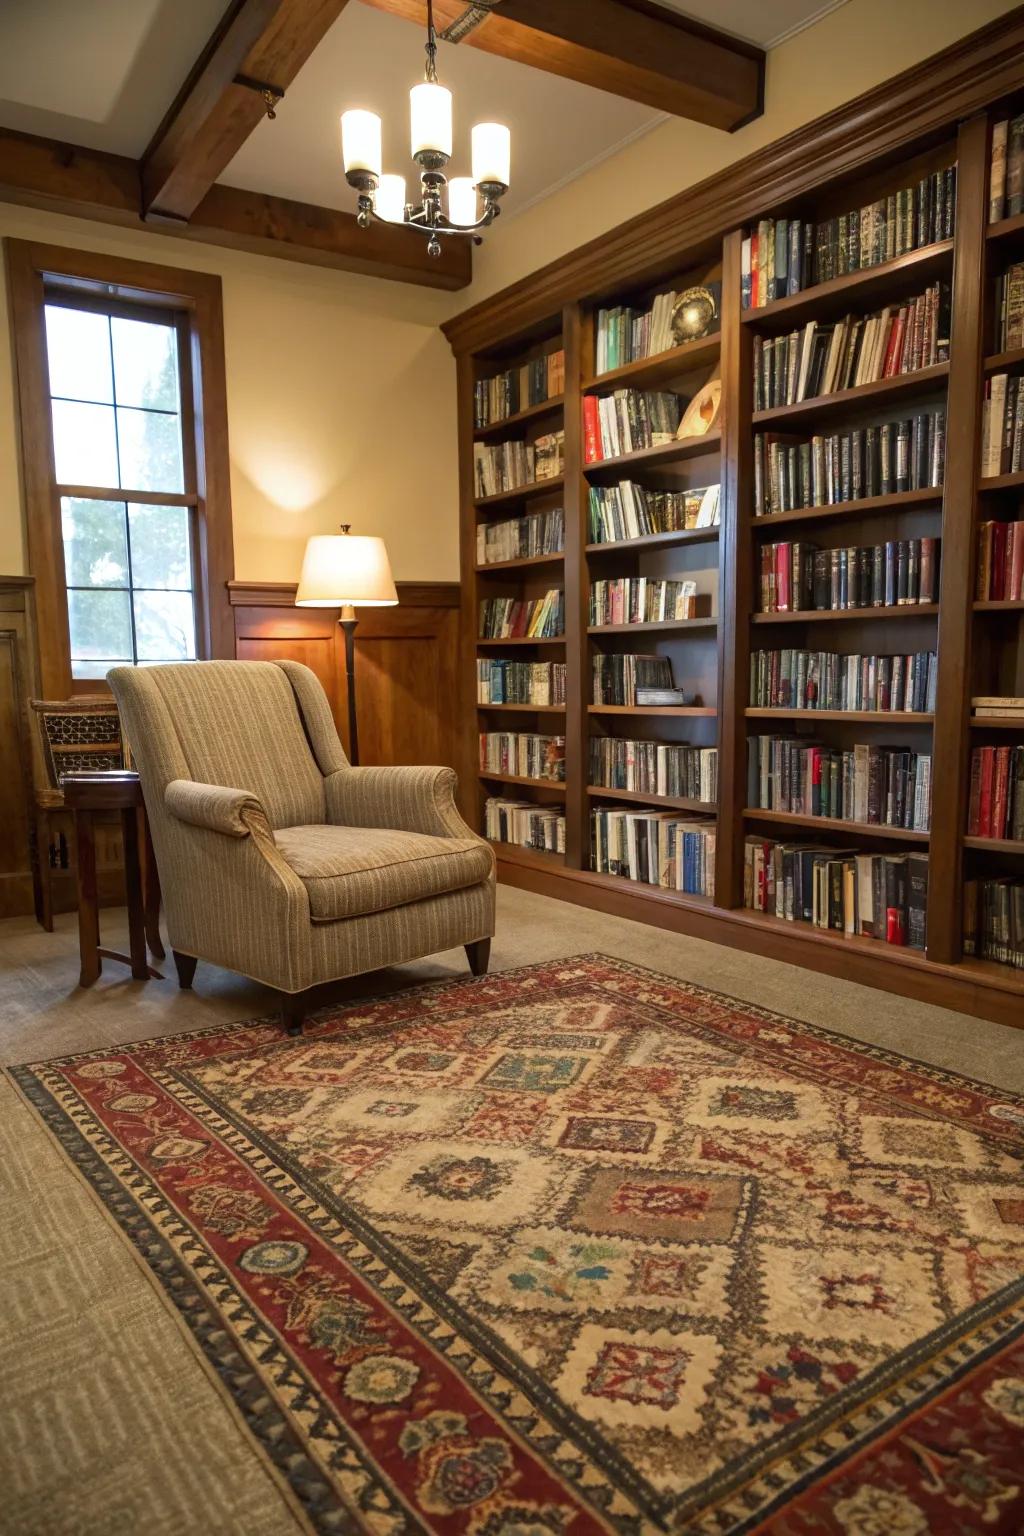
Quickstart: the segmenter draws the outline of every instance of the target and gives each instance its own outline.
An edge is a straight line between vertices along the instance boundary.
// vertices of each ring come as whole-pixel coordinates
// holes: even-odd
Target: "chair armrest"
[[[266,824],[266,815],[259,800],[248,791],[185,780],[174,780],[166,786],[164,801],[167,810],[180,821],[237,838],[248,837],[252,829],[251,822],[254,816]]]
[[[325,777],[329,821],[339,825],[390,828],[444,837],[473,838],[477,836],[463,820],[455,804],[456,774],[450,767],[417,766],[347,768]]]

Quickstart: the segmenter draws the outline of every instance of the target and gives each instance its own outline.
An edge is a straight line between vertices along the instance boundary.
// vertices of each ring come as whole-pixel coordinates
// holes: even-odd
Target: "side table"
[[[129,965],[134,979],[162,978],[162,974],[147,963],[147,944],[155,959],[165,958],[159,931],[160,896],[157,869],[138,774],[126,771],[65,774],[61,781],[66,807],[74,813],[81,964],[79,985],[89,987],[100,977],[103,957]],[[131,952],[127,955],[100,946],[99,907],[95,852],[94,819],[97,813],[119,811],[123,837],[126,894]]]

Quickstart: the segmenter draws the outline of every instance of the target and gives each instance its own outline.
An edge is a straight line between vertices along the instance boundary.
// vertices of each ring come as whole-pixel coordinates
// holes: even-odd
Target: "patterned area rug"
[[[1020,1536],[1024,1519],[1024,1100],[617,961],[593,955],[415,991],[320,1015],[297,1041],[261,1021],[16,1069],[13,1077],[132,1242],[232,1394],[256,1441],[288,1482],[312,1532],[466,1532],[468,1536],[583,1536],[586,1532],[872,1536]]]

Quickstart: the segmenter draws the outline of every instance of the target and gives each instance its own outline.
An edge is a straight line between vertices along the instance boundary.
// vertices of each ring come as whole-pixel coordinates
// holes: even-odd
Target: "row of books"
[[[1024,389],[1020,378],[999,372],[985,382],[982,410],[980,474],[985,477],[1017,472],[1024,468]]]
[[[609,486],[590,486],[588,494],[588,516],[589,538],[592,543],[612,542],[683,530],[718,527],[720,523],[720,485],[677,491],[651,489],[628,480]]]
[[[542,707],[562,705],[566,702],[566,663],[531,662],[500,658],[480,657],[477,661],[477,703],[484,705],[519,704]]]
[[[968,827],[968,835],[1024,842],[1024,744],[982,747],[972,749],[971,758]]]
[[[491,797],[485,801],[485,836],[491,840],[552,853],[564,853],[566,819],[563,812],[528,801],[514,800],[503,797]]]
[[[744,308],[757,308],[833,278],[881,264],[907,252],[952,237],[955,222],[956,164],[921,179],[915,184],[834,218],[815,223],[794,219],[762,219],[741,244],[741,302]]]
[[[917,539],[891,540],[883,544],[823,550],[811,544],[798,541],[762,544],[760,554],[760,611],[766,613],[798,611],[841,611],[875,607],[931,604],[937,600],[940,539],[926,537]]]
[[[564,632],[564,595],[562,591],[551,588],[543,598],[529,600],[506,597],[485,599],[480,602],[480,617],[479,638],[486,639],[532,638],[540,639],[561,637]]]
[[[1021,600],[1024,596],[1024,521],[1006,522],[987,520],[979,524],[976,581],[976,598],[980,601]]]
[[[643,391],[632,389],[620,389],[607,396],[584,396],[583,412],[585,462],[592,463],[673,441],[679,426],[685,402],[679,395],[669,391]]]
[[[973,696],[971,700],[972,714],[976,720],[995,719],[1004,719],[1016,721],[1024,728],[1024,697],[1016,696]]]
[[[934,712],[937,687],[937,654],[929,651],[900,655],[865,655],[787,648],[755,651],[751,655],[750,706],[756,708],[873,712]]]
[[[920,413],[911,418],[800,440],[776,435],[756,434],[754,442],[754,500],[756,517],[802,508],[840,504],[861,499],[941,486],[944,472],[946,416],[944,409]]]
[[[996,879],[964,881],[963,929],[965,953],[1024,970],[1024,878],[1004,877]]]
[[[593,581],[590,589],[589,622],[593,626],[691,620],[710,611],[710,598],[708,594],[698,594],[696,581],[692,579],[667,579],[642,576]]]
[[[925,832],[930,830],[932,755],[919,753],[906,748],[857,744],[851,749],[835,749],[801,738],[773,736],[748,737],[748,805],[753,808]]]
[[[989,206],[989,223],[1024,213],[1024,114],[1012,118],[1002,119],[993,124],[990,167]]]
[[[859,935],[921,950],[925,948],[928,884],[927,854],[883,855],[797,842],[776,842],[751,835],[745,842],[744,900],[747,906],[791,922],[803,922],[850,936]]]
[[[506,419],[531,406],[540,404],[563,393],[565,381],[565,354],[562,348],[505,371],[488,379],[478,380],[474,387],[474,426],[484,427]]]
[[[917,370],[949,359],[950,284],[938,281],[920,295],[899,305],[892,305],[866,317],[850,315],[832,325],[814,321],[788,335],[754,339],[754,410],[772,409]]]
[[[564,429],[538,437],[533,444],[520,440],[510,440],[494,444],[474,443],[475,494],[478,499],[560,476],[564,470]]]
[[[481,771],[563,782],[565,777],[565,736],[515,732],[481,732],[479,736],[479,764]]]
[[[564,548],[564,509],[559,507],[508,520],[480,523],[477,529],[477,563],[481,565],[548,554],[561,553]]]
[[[710,805],[716,804],[718,792],[718,752],[716,747],[701,747],[688,744],[607,737],[592,737],[590,744],[590,778],[593,785],[611,789],[629,790],[636,793],[692,799]]]
[[[1024,346],[1024,263],[1013,263],[995,279],[995,351],[1002,352],[1016,350]]]
[[[621,876],[631,880],[714,899],[715,822],[683,818],[672,812],[638,811],[601,807],[592,812],[592,864],[596,871]]]
[[[637,688],[673,688],[672,664],[669,658],[651,654],[616,654],[597,654],[592,658],[593,672],[593,704],[635,706]]]

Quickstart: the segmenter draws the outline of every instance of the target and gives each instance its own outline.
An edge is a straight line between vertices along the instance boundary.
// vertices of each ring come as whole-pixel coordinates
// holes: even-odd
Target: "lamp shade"
[[[308,539],[295,601],[296,606],[322,607],[353,606],[392,606],[399,602],[385,545],[379,537],[343,534],[315,535]]]

